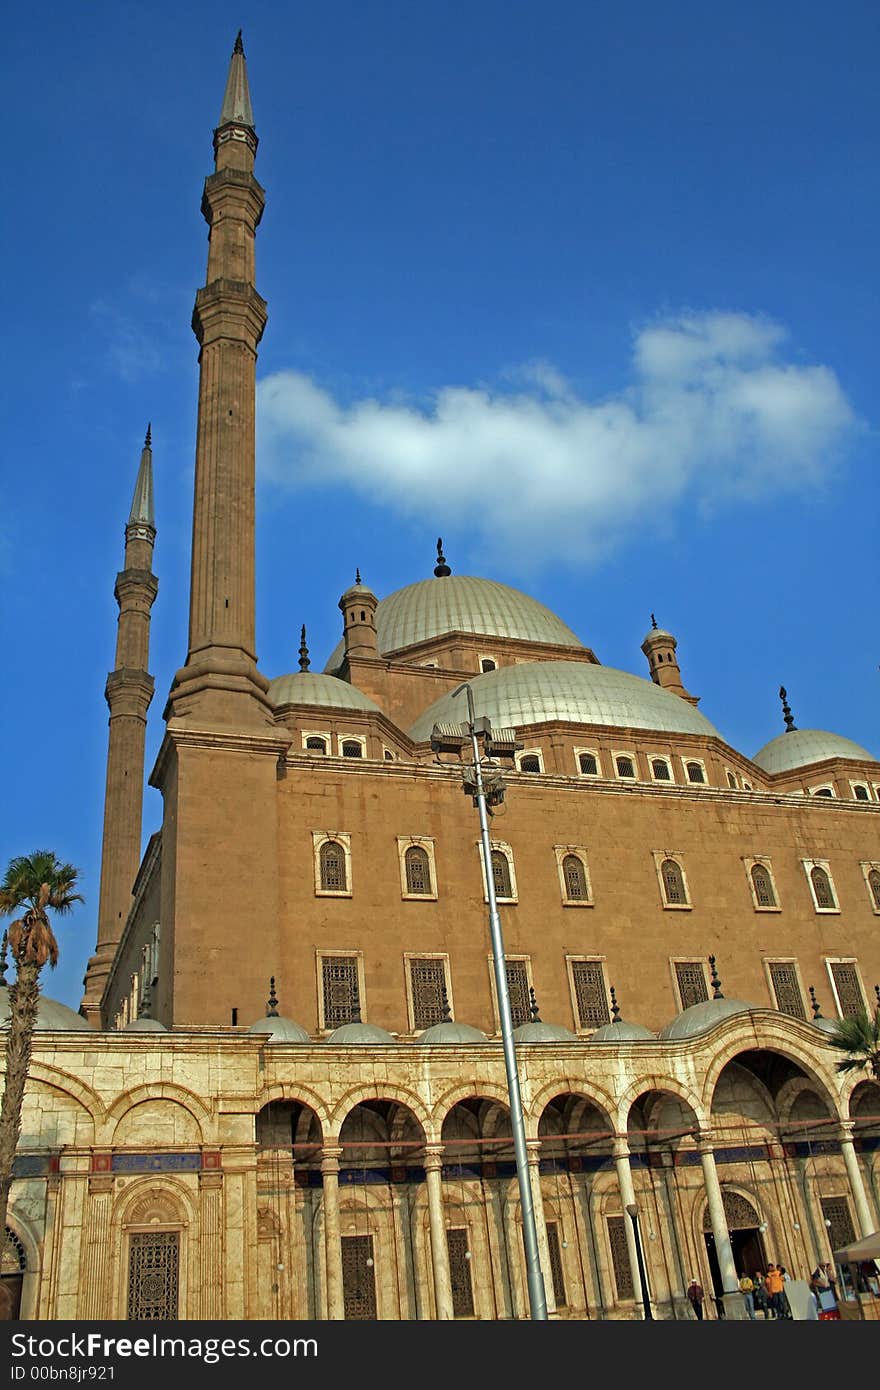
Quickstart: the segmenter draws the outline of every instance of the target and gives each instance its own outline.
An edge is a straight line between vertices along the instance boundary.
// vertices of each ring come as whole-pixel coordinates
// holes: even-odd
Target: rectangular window
[[[358,962],[356,957],[336,956],[326,956],[321,959],[323,1012],[323,1025],[325,1029],[332,1029],[354,1020],[354,1001],[358,993]]]
[[[474,1317],[473,1291],[470,1266],[471,1262],[468,1258],[468,1234],[465,1228],[453,1228],[446,1231],[454,1317]]]
[[[675,961],[674,966],[677,986],[682,1010],[693,1005],[707,1000],[709,998],[703,961]]]
[[[512,1022],[514,1027],[531,1021],[528,970],[526,960],[506,960],[505,965]]]
[[[413,1028],[425,1029],[437,1023],[442,1022],[445,1016],[445,998],[446,982],[445,963],[444,959],[420,958],[410,958],[409,965],[413,1020]]]
[[[635,1293],[625,1231],[626,1216],[607,1216],[606,1221],[618,1300],[634,1299]]]
[[[865,1006],[857,970],[854,962],[830,962],[829,967],[834,985],[839,1007],[839,1012],[842,1017],[850,1017],[859,1013]]]
[[[373,1239],[371,1235],[357,1236],[341,1236],[341,1244],[344,1304],[344,1316],[346,1320],[377,1320],[377,1310],[373,1255]]]
[[[610,1022],[610,1018],[603,966],[600,961],[572,960],[570,964],[575,995],[578,1026],[582,1028],[596,1027]]]
[[[806,1016],[796,964],[791,962],[770,962],[768,967],[778,1010],[793,1017],[805,1020]]]
[[[557,1222],[548,1222],[546,1227],[554,1298],[557,1307],[565,1307],[567,1303],[558,1227]]]
[[[857,1238],[847,1200],[844,1196],[821,1197],[820,1203],[824,1222],[831,1223],[827,1227],[829,1243],[832,1249],[840,1248],[850,1244]]]
[[[161,1232],[133,1232],[129,1238],[129,1265],[127,1321],[170,1321],[178,1319],[179,1255],[179,1231]]]

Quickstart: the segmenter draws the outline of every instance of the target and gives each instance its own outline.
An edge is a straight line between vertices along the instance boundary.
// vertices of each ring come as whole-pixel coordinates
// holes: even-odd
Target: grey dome
[[[477,716],[488,716],[495,728],[521,728],[548,721],[560,720],[574,723],[720,737],[714,726],[687,701],[647,680],[619,670],[588,662],[563,660],[515,664],[476,676],[470,680]],[[464,695],[445,694],[422,713],[408,732],[415,743],[429,738],[434,723],[455,723],[467,716]]]
[[[277,1015],[261,1017],[247,1029],[249,1034],[267,1035],[270,1042],[310,1043],[312,1039],[306,1030],[293,1021]]]
[[[825,760],[839,758],[875,762],[875,758],[864,748],[843,736],[820,730],[805,729],[787,731],[768,742],[754,756],[752,761],[770,774],[780,773]]]
[[[621,1020],[600,1026],[590,1037],[589,1041],[601,1043],[608,1042],[613,1043],[617,1042],[647,1040],[656,1041],[656,1035],[642,1025]]]
[[[371,698],[349,683],[331,675],[308,671],[302,671],[277,677],[270,683],[269,698],[276,708],[288,704],[310,705],[319,707],[380,712],[379,707]]]
[[[836,1034],[837,1030],[837,1021],[820,1016],[816,1017],[809,1021],[816,1027],[822,1031],[831,1034]]]
[[[326,1043],[337,1045],[355,1045],[392,1044],[396,1041],[389,1032],[377,1026],[360,1022],[350,1022],[340,1026],[325,1039]]]
[[[532,1021],[520,1025],[513,1030],[513,1037],[517,1043],[545,1043],[578,1041],[575,1034],[566,1028],[560,1025],[545,1023],[541,1021]]]
[[[660,1040],[680,1040],[689,1038],[710,1030],[727,1017],[752,1010],[755,1006],[740,1000],[724,998],[714,998],[690,1006],[663,1028],[658,1035]]]
[[[60,1002],[40,994],[35,1030],[40,1031],[95,1031],[82,1015]],[[10,1013],[8,994],[8,988],[5,984],[0,987],[0,1026],[8,1021]]]
[[[385,654],[452,632],[502,637],[581,648],[582,643],[566,624],[544,605],[519,590],[496,581],[469,576],[452,575],[426,579],[400,589],[379,602],[375,613],[379,653]],[[340,641],[324,668],[329,673],[339,668],[344,652],[344,641]]]
[[[416,1041],[420,1044],[459,1044],[488,1042],[487,1035],[480,1030],[469,1025],[450,1020],[438,1023],[428,1028]]]
[[[149,1017],[139,1017],[127,1023],[121,1031],[126,1032],[166,1032],[168,1031],[164,1024],[153,1018]]]

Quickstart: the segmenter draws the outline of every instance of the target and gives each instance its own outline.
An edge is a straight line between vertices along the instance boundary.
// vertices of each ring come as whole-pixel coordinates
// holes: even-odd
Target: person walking
[[[749,1320],[755,1320],[755,1303],[754,1292],[755,1286],[752,1278],[748,1274],[744,1273],[739,1280],[739,1288],[743,1296],[746,1309]]]
[[[705,1295],[703,1288],[696,1278],[692,1278],[686,1291],[688,1299],[691,1303],[695,1316],[697,1320],[703,1320],[703,1304]]]
[[[769,1308],[773,1318],[779,1320],[785,1318],[784,1293],[784,1279],[779,1267],[771,1262],[768,1267],[765,1279],[765,1287],[767,1292]]]

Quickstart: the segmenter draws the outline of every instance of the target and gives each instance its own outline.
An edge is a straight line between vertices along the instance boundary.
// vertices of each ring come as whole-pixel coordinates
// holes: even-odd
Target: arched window
[[[665,759],[656,758],[652,760],[651,766],[653,775],[656,780],[671,780],[671,776],[669,766]]]
[[[826,870],[816,864],[810,871],[810,876],[817,906],[821,908],[834,908],[836,905],[830,878]]]
[[[596,756],[593,753],[583,752],[578,755],[579,768],[582,775],[597,775],[598,771],[598,765]]]
[[[482,658],[480,663],[482,672],[488,672],[496,669],[496,662],[490,658]]]
[[[346,876],[345,855],[342,845],[335,841],[330,840],[321,845],[319,855],[321,888],[325,891],[347,891]]]
[[[866,786],[857,783],[853,788],[854,798],[863,801],[867,801],[870,799],[868,790]]]
[[[875,910],[880,911],[880,871],[872,868],[867,877],[868,886],[871,893]]]
[[[430,895],[432,891],[429,857],[425,849],[420,846],[411,846],[404,855],[407,893],[417,895]]]
[[[387,749],[384,749],[384,760],[389,761],[394,761],[395,757],[394,753]]]
[[[694,761],[686,763],[686,769],[689,782],[697,784],[701,784],[705,783],[705,774],[702,765]]]
[[[766,866],[759,864],[754,864],[751,869],[751,876],[757,905],[763,907],[776,907],[776,902],[771,878]]]
[[[564,856],[562,863],[563,876],[566,899],[570,901],[583,901],[589,897],[585,866],[581,858],[573,853]]]
[[[307,736],[305,746],[307,750],[323,754],[327,754],[327,744],[325,738],[315,735]]]
[[[815,791],[814,795],[825,797],[833,797],[834,793],[832,789],[828,787],[822,787]]]
[[[363,758],[363,747],[359,740],[349,739],[342,742],[342,756],[348,758]]]
[[[666,858],[661,865],[661,875],[666,903],[672,905],[683,905],[687,903],[687,899],[683,874],[681,868],[676,861]]]
[[[491,862],[495,894],[497,898],[509,898],[513,897],[510,867],[507,857],[502,851],[494,850],[491,854]]]
[[[539,756],[532,754],[521,757],[519,768],[520,772],[535,773],[541,773],[541,766]]]
[[[727,776],[728,787],[735,789],[737,784],[735,776],[732,772],[728,771]]]
[[[616,767],[618,776],[622,778],[635,778],[635,767],[632,758],[625,756],[619,756],[616,760]]]

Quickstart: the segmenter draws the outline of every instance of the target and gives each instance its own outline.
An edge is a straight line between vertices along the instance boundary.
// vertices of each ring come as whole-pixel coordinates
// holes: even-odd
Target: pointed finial
[[[358,985],[356,981],[352,984],[351,1007],[351,1022],[358,1023],[362,1023],[361,1015]]]
[[[448,999],[448,994],[445,984],[441,988],[442,1020],[445,1024],[453,1021]]]
[[[147,1019],[151,1018],[151,992],[149,978],[145,980],[138,1016],[139,1019]]]
[[[611,1022],[616,1024],[620,1022],[620,1009],[617,1001],[615,987],[611,984],[609,991],[611,1002],[611,1009],[612,1017]]]
[[[779,691],[779,697],[782,703],[783,715],[786,728],[786,732],[796,731],[796,726],[793,719],[790,708],[787,702],[787,692],[784,686],[780,686]]]
[[[437,577],[446,577],[451,574],[451,570],[446,561],[442,551],[442,538],[438,538],[437,543],[437,563],[434,569],[434,575]]]
[[[530,999],[530,1007],[531,1021],[538,1024],[542,1021],[540,1017],[539,1008],[536,1001],[536,997],[534,987],[530,987],[529,991]]]
[[[266,1017],[278,1017],[278,999],[275,990],[275,976],[270,976],[270,987],[269,998],[267,1002]]]
[[[242,36],[242,30],[239,28],[233,50],[233,54],[239,54],[244,55]]]
[[[657,629],[658,625],[654,614],[652,611],[651,616],[651,623],[652,629]]]
[[[151,422],[148,422],[145,438],[144,444],[144,448],[151,449]]]
[[[231,138],[231,133],[223,127],[236,126],[250,132],[249,140],[245,137],[252,151],[256,152],[256,137],[254,131],[254,122],[241,31],[239,31],[235,41],[215,139],[215,148],[227,138]]]
[[[357,585],[360,585],[362,581],[361,578],[361,574],[359,568],[356,568],[356,579],[355,581]]]
[[[809,992],[814,1019],[817,1020],[822,1017],[821,1009],[816,996],[816,991],[814,986],[809,986]]]
[[[300,670],[304,672],[309,670],[310,665],[309,650],[306,641],[306,628],[304,624],[301,629],[301,641],[299,649],[299,664]]]
[[[8,933],[4,931],[2,937],[2,942],[0,942],[0,986],[7,986],[6,974],[6,970],[8,962]]]
[[[716,958],[713,954],[708,957],[710,967],[711,977],[711,981],[713,988],[713,999],[723,999],[724,997],[720,987],[721,982],[716,969]]]

